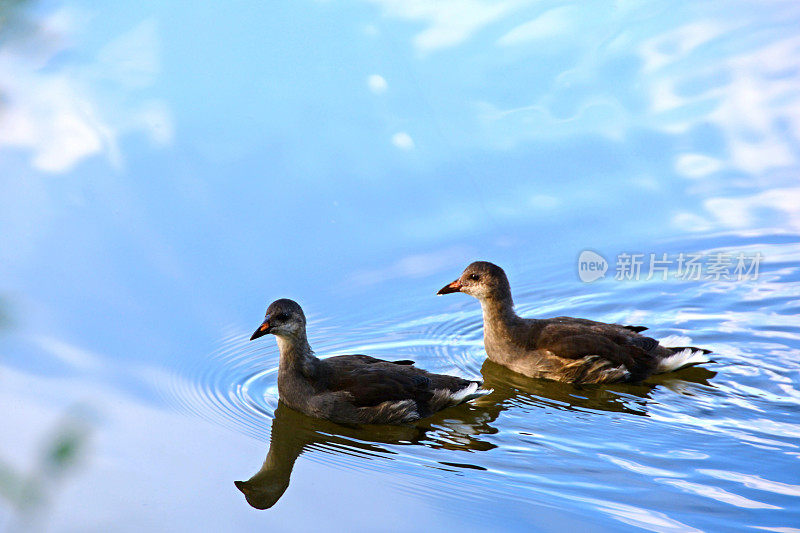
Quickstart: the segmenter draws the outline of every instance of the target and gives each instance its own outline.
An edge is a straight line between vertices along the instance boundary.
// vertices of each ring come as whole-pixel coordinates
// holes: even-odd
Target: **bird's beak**
[[[442,295],[456,292],[460,292],[462,286],[459,280],[455,280],[438,291],[437,295]]]
[[[265,319],[261,325],[253,334],[250,339],[251,341],[258,338],[270,333],[270,323],[269,321],[270,317],[268,314]]]

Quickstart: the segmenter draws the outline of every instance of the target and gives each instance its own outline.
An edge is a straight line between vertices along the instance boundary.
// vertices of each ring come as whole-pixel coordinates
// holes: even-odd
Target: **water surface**
[[[797,2],[638,3],[375,2],[230,3],[224,8],[165,2],[103,7],[81,2],[24,2],[0,9],[0,350],[0,527],[21,530],[400,530],[404,529],[517,530],[787,530],[800,524],[800,187],[800,46]],[[434,296],[474,259],[490,259],[507,269],[520,315],[542,317],[564,315],[647,326],[652,336],[714,349],[715,363],[635,384],[581,387],[525,378],[485,361],[479,305],[466,295]],[[351,352],[414,360],[423,368],[484,379],[494,394],[406,427],[346,427],[310,419],[278,404],[276,384],[277,350],[271,337],[248,342],[268,303],[281,296],[298,300],[309,318],[309,339],[320,357]],[[620,254],[762,255],[757,280],[674,279],[626,280],[614,279]],[[610,264],[604,279],[587,284],[578,279],[578,256],[585,249],[601,254]]]

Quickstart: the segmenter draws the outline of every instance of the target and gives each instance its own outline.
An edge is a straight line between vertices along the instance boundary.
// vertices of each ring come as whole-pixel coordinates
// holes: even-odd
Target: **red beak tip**
[[[456,292],[460,292],[461,286],[458,280],[457,280],[447,285],[438,291],[436,295],[441,295],[448,294]]]

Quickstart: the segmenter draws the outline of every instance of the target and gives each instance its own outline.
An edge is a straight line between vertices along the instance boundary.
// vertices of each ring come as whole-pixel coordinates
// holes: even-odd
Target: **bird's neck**
[[[299,371],[302,375],[307,375],[317,361],[318,361],[308,342],[305,332],[301,332],[292,336],[284,335],[276,336],[278,346],[280,354],[279,374],[293,373]]]
[[[490,359],[501,364],[507,364],[509,358],[513,356],[512,342],[513,336],[513,325],[520,320],[513,308],[513,303],[509,295],[507,298],[495,299],[491,298],[480,300],[483,312],[484,338],[484,344],[487,355]]]
[[[511,324],[514,320],[518,318],[513,307],[513,301],[510,295],[500,297],[492,297],[481,299],[480,301],[483,313],[484,324],[489,326],[489,324],[506,326]]]

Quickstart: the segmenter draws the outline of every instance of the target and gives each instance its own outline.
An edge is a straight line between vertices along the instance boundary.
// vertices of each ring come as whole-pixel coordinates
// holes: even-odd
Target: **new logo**
[[[581,281],[587,283],[593,282],[603,277],[608,269],[608,263],[605,258],[597,253],[590,250],[585,250],[580,253],[578,260],[578,276]]]

